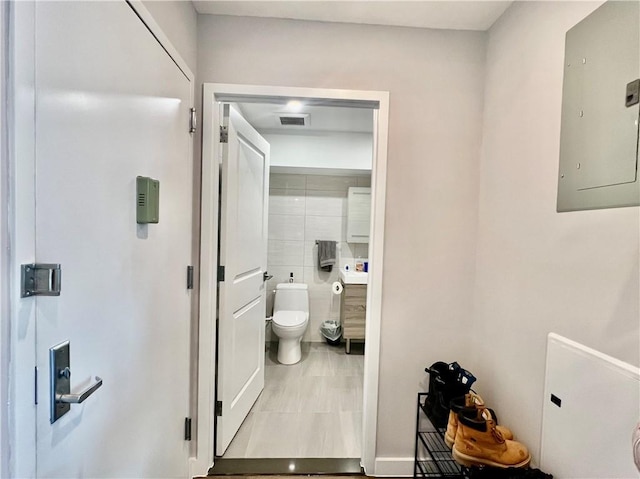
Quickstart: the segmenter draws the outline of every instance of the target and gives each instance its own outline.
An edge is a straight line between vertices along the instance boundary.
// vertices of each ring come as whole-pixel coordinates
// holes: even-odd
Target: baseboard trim
[[[373,474],[366,473],[372,475],[376,477],[413,477],[414,457],[379,457],[375,459],[375,470]]]

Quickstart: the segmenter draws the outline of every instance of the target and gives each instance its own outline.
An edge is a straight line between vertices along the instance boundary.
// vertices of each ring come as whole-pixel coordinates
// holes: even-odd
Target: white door
[[[126,2],[37,2],[36,13],[36,262],[62,264],[61,296],[36,298],[38,388],[37,393],[37,476],[43,478],[74,477],[185,478],[188,474],[188,443],[184,440],[185,418],[189,413],[189,362],[190,298],[186,286],[186,267],[191,263],[192,210],[192,164],[188,124],[192,85]],[[104,384],[81,404],[72,404],[69,412],[52,424],[50,420],[49,348],[67,340],[70,344],[71,393],[84,390],[100,375]],[[138,225],[136,221],[136,176],[147,176],[160,181],[159,224]]]
[[[265,321],[265,280],[267,252],[268,199],[269,179],[269,145],[234,108],[224,105],[229,141],[223,147],[221,208],[220,265],[224,266],[224,281],[220,282],[219,299],[218,367],[217,400],[222,402],[221,413],[216,422],[216,455],[222,455],[227,448],[264,387]]]

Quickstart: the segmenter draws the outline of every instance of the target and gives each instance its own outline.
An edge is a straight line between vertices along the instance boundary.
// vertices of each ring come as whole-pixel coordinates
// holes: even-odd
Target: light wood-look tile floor
[[[278,363],[276,358],[277,346],[270,347],[266,354],[265,377],[265,387],[223,457],[228,458],[350,458],[361,458],[363,368],[364,364],[363,345],[353,344],[351,354],[345,354],[344,347],[336,347],[321,343],[303,344],[303,359],[296,365],[287,366]]]

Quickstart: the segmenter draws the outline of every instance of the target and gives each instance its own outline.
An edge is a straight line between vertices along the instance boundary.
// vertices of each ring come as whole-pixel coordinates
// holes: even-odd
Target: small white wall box
[[[371,187],[348,187],[348,194],[347,229],[347,242],[354,243],[369,243],[371,207]]]
[[[136,179],[137,191],[136,197],[137,205],[136,212],[137,224],[159,223],[159,181],[151,178],[138,176]]]
[[[640,3],[633,1],[608,1],[566,33],[557,206],[557,212],[640,205],[640,184],[638,178],[638,151],[640,75]]]

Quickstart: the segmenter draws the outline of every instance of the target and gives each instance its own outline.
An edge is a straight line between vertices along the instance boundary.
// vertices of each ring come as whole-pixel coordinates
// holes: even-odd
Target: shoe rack
[[[445,429],[434,426],[426,413],[426,401],[429,393],[419,393],[417,403],[414,473],[413,478],[454,478],[463,479],[467,477],[466,468],[460,465],[452,458],[451,451],[447,446],[444,440]]]

